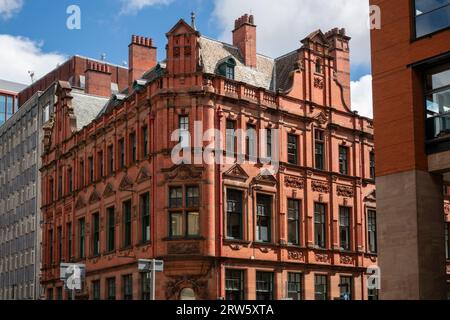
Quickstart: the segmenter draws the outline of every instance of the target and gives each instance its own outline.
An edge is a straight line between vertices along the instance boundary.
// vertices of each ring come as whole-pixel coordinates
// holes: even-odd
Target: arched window
[[[185,288],[181,290],[180,295],[180,300],[196,300],[196,296],[194,290],[191,288]]]
[[[318,73],[322,73],[322,63],[320,59],[317,59],[315,65],[315,72]]]

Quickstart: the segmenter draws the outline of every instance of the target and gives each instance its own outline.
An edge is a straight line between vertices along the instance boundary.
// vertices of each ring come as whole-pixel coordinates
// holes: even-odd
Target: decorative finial
[[[196,29],[196,23],[195,25],[196,16],[195,12],[191,12],[191,26],[195,31]]]

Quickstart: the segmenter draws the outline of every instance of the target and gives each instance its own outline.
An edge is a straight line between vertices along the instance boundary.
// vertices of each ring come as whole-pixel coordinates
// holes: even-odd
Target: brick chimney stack
[[[335,63],[335,67],[336,75],[337,79],[342,86],[344,95],[344,100],[349,107],[351,102],[350,79],[350,50],[349,43],[351,39],[350,37],[346,35],[346,30],[343,28],[335,28],[325,33],[325,37],[326,37],[330,45],[330,50],[329,48],[330,55],[334,57]]]
[[[106,64],[98,62],[92,61],[87,61],[87,68],[85,72],[85,78],[86,76],[85,85],[85,92],[88,94],[100,96],[109,98],[111,95],[111,74],[110,67]]]
[[[233,31],[233,45],[239,48],[240,52],[244,59],[244,65],[254,68],[257,66],[256,51],[256,26],[254,23],[254,16],[246,14],[235,20],[235,28]]]
[[[131,43],[129,46],[129,85],[130,93],[134,81],[140,79],[145,72],[156,66],[157,62],[157,49],[153,43],[153,39],[141,36],[133,35]]]

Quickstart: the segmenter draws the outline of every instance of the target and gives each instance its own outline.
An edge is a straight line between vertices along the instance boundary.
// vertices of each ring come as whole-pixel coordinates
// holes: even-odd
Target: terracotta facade
[[[350,110],[349,39],[344,30],[334,29],[326,33],[316,31],[302,41],[302,47],[286,56],[291,60],[288,72],[277,71],[285,77],[276,79],[288,88],[273,86],[275,75],[269,81],[271,87],[266,88],[206,70],[209,59],[207,47],[216,45],[231,50],[246,50],[240,55],[216,61],[219,69],[223,60],[235,67],[235,77],[242,71],[257,72],[263,62],[279,67],[286,57],[271,60],[256,54],[256,39],[246,40],[257,35],[253,17],[244,16],[236,21],[236,46],[226,45],[203,37],[193,27],[181,20],[167,34],[167,59],[141,75],[124,97],[113,97],[92,122],[77,131],[75,91],[67,82],[59,81],[53,118],[45,128],[43,164],[41,169],[43,197],[43,258],[42,283],[49,298],[55,298],[63,283],[59,280],[59,261],[86,263],[87,275],[84,290],[77,295],[78,299],[142,298],[146,296],[137,267],[137,259],[162,259],[165,264],[165,271],[156,275],[157,299],[179,299],[194,294],[196,299],[214,299],[235,296],[247,299],[265,298],[284,299],[290,295],[307,299],[340,297],[340,284],[349,281],[352,299],[368,299],[366,269],[377,264],[377,255],[369,247],[367,215],[376,211],[372,161],[374,153],[372,121],[359,116]],[[171,141],[171,134],[181,126],[193,134],[195,121],[202,121],[203,130],[214,128],[219,130],[224,142],[228,140],[226,129],[232,124],[238,129],[279,129],[279,134],[272,144],[280,160],[280,170],[270,175],[263,174],[269,165],[260,163],[236,163],[232,156],[229,164],[174,164],[170,154],[179,141]],[[204,151],[210,142],[204,140],[196,151]],[[148,61],[136,60],[151,66],[154,56],[149,54]],[[237,150],[249,143],[235,140]],[[251,141],[259,147],[263,143],[259,136]],[[322,162],[318,160],[317,144],[321,145]],[[146,48],[154,48],[150,41],[143,41]],[[348,221],[340,216],[340,212],[348,212]],[[138,66],[130,65],[130,70],[143,70]],[[190,146],[197,137],[191,136]],[[84,255],[79,249],[84,244]]]

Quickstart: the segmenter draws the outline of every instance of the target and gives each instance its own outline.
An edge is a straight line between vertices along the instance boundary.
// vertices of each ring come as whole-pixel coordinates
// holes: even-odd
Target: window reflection
[[[426,98],[427,122],[427,138],[430,139],[436,138],[444,134],[450,133],[450,65],[445,66],[431,71],[427,74],[426,93],[425,100]]]
[[[445,28],[450,26],[450,0],[415,0],[416,18],[416,37],[421,37],[434,32]]]

